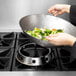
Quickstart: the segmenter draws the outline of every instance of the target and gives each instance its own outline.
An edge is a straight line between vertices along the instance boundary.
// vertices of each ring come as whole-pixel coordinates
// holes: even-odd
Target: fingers
[[[52,6],[49,10],[48,8],[48,13],[50,13],[54,15],[55,16],[60,15],[66,12],[64,7],[66,6],[64,5],[56,5]]]
[[[58,11],[54,8],[50,8],[48,11],[48,13],[50,13],[54,15],[54,17],[57,12],[58,14]]]
[[[54,6],[52,6],[49,10],[48,8],[48,13],[52,13],[54,10]]]
[[[55,16],[57,16],[60,11],[61,10],[57,8],[55,4],[54,6],[52,6],[49,10],[48,8],[48,13],[50,13],[54,15]]]
[[[52,14],[55,16],[57,16],[59,11],[54,11]]]
[[[53,14],[55,16],[63,14],[63,11],[59,10],[52,9],[54,10],[50,10],[49,13]]]
[[[65,13],[65,12],[64,8],[63,10],[51,10],[53,11],[49,12],[55,16],[57,16]]]

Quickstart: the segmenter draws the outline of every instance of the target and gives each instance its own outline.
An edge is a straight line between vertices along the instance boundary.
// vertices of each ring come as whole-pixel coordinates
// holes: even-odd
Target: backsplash
[[[24,16],[32,14],[44,14],[42,13],[47,14],[48,14],[48,8],[55,4],[63,3],[61,4],[65,3],[63,4],[68,4],[69,2],[69,0],[0,0],[0,29],[9,29],[7,28],[12,29],[20,29],[19,24],[19,20]],[[63,18],[65,18],[63,19],[69,20],[69,18],[68,14],[63,14],[65,15],[58,16]]]

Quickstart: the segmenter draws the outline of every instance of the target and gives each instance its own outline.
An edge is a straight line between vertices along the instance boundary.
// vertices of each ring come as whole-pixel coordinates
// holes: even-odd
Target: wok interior
[[[35,27],[40,28],[45,28],[50,29],[54,28],[63,29],[63,28],[60,24],[59,26],[60,21],[59,23],[57,18],[52,16],[46,15],[42,14],[44,15],[37,14],[39,15],[33,15],[27,16],[23,18],[22,19],[20,22],[20,24],[22,28],[23,31],[28,30],[33,30]]]

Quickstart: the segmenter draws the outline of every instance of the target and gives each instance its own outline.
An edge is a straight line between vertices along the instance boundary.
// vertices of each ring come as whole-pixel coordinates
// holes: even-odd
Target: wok
[[[33,30],[35,27],[40,28],[44,28],[44,27],[48,29],[51,29],[49,28],[54,29],[54,28],[57,29],[63,29],[64,31],[65,32],[70,34],[74,36],[76,36],[75,32],[76,34],[76,27],[74,26],[69,22],[65,20],[58,17],[56,17],[44,14],[36,14],[34,15],[30,15],[23,17],[20,21],[20,25],[22,29],[24,33],[24,35],[26,35],[34,42],[41,46],[46,47],[53,47],[54,46],[55,48],[55,45],[52,44],[47,41],[38,39],[34,37],[31,36],[25,32],[24,31]]]

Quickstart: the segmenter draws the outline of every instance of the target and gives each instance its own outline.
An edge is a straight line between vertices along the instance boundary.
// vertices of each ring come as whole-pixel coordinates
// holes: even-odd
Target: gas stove
[[[20,50],[18,49],[24,45],[30,44],[29,45],[31,44],[29,43],[33,43],[30,39],[21,32],[1,32],[0,35],[0,71],[72,71],[74,70],[75,72],[76,68],[76,64],[75,66],[76,62],[76,59],[73,59],[75,60],[71,62],[70,55],[70,53],[66,48],[62,47],[58,48],[60,47],[57,48],[57,47],[48,48],[51,50],[51,54],[49,55],[51,55],[51,59],[47,64],[39,66],[31,66],[20,63],[16,58],[17,54],[17,52]],[[40,46],[35,43],[34,44],[36,45],[36,49],[37,48],[46,49]],[[30,50],[30,45],[29,48]]]

